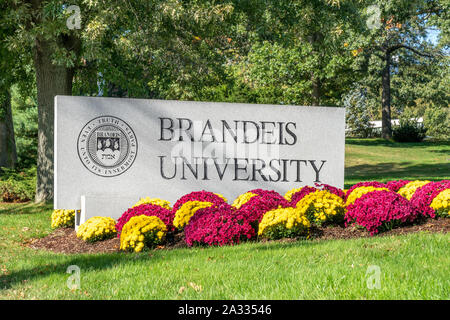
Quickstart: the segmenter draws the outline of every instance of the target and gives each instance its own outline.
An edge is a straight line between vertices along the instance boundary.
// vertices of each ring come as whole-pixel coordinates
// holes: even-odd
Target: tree
[[[6,25],[2,24],[0,26],[0,106],[0,167],[6,167],[13,168],[17,162],[17,156],[12,115],[11,106],[11,95],[10,90],[14,77],[13,75],[15,66],[14,55],[8,48],[4,39],[12,34],[14,29]],[[6,8],[4,4],[0,4],[0,21],[3,21],[3,16]]]
[[[405,0],[383,1],[369,1],[373,6],[366,8],[372,8],[369,12],[369,17],[363,15],[363,19],[368,19],[368,27],[365,32],[356,37],[353,44],[355,56],[361,54],[361,60],[365,62],[366,66],[370,63],[376,65],[378,59],[381,67],[377,70],[381,79],[381,91],[382,137],[386,139],[392,138],[391,117],[391,79],[393,71],[394,59],[400,50],[405,50],[417,56],[432,58],[438,54],[426,41],[427,24],[432,16],[444,14],[445,9],[441,2],[437,0]]]
[[[220,24],[229,14],[233,7],[226,3],[218,4],[214,1],[190,1],[172,0],[144,1],[94,0],[90,1],[74,0],[71,7],[61,0],[6,0],[8,10],[5,14],[7,24],[16,26],[16,31],[10,39],[10,46],[16,48],[26,47],[32,50],[36,78],[38,109],[38,148],[36,202],[53,199],[53,138],[54,108],[53,104],[55,95],[72,95],[74,81],[85,76],[95,77],[94,81],[107,85],[114,84],[133,94],[133,90],[140,96],[147,96],[153,92],[157,95],[165,94],[183,98],[189,98],[188,93],[200,86],[202,82],[223,60],[216,61],[216,43],[226,41]],[[124,65],[132,66],[130,69],[119,68]],[[138,82],[138,91],[132,86]],[[81,85],[77,89],[87,89]]]

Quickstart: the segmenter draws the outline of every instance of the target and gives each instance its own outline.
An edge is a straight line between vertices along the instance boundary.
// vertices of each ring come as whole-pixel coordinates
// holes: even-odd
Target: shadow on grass
[[[403,179],[415,179],[440,180],[446,179],[450,177],[450,163],[420,164],[415,164],[406,161],[404,162],[394,162],[374,164],[366,164],[350,166],[345,168],[345,179],[355,179],[368,180],[372,178],[375,179],[396,179],[394,180]]]
[[[153,250],[140,253],[128,253],[120,252],[116,253],[98,254],[60,255],[50,257],[48,263],[30,268],[25,268],[17,271],[13,271],[9,274],[0,275],[0,291],[9,289],[26,281],[38,280],[56,274],[64,277],[65,282],[70,275],[66,272],[68,267],[74,265],[79,267],[81,272],[81,278],[84,273],[108,270],[126,265],[131,265],[139,262],[151,268],[153,264],[162,262],[167,263],[174,259],[178,260],[195,256],[200,259],[209,259],[209,253],[202,255],[202,250],[211,251],[212,256],[218,255],[214,247],[197,247],[193,249],[184,248],[171,250]],[[244,243],[239,247],[233,246],[228,246],[222,247],[221,256],[227,256],[231,250],[236,249],[251,253],[256,250],[277,250],[303,246],[315,246],[322,243],[303,240],[292,242],[281,242],[259,243],[251,241]],[[252,245],[251,249],[247,245]]]
[[[0,203],[0,214],[10,215],[15,214],[37,214],[46,211],[52,212],[53,208],[53,204],[51,203],[36,204],[32,202],[28,202],[24,203]]]
[[[390,140],[378,139],[365,139],[347,138],[345,142],[348,145],[371,146],[380,146],[398,148],[430,147],[450,147],[450,141],[429,141],[417,142],[403,143],[395,142]],[[448,152],[448,150],[442,150],[443,153]]]

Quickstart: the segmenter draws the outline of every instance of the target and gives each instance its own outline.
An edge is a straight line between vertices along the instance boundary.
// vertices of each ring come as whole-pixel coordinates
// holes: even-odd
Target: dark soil
[[[70,228],[56,229],[54,232],[43,238],[33,239],[26,244],[30,248],[47,250],[59,253],[69,254],[82,253],[110,253],[119,251],[120,242],[118,238],[111,239],[94,243],[89,243],[77,238],[74,230]],[[446,233],[450,231],[450,219],[446,218],[439,218],[437,219],[429,219],[420,224],[416,224],[402,227],[378,234],[376,236],[381,236],[400,235],[417,232],[442,233]],[[322,228],[311,228],[310,239],[319,241],[324,240],[358,238],[370,236],[368,232],[363,229],[352,227],[345,228],[338,226],[330,226]],[[155,249],[170,249],[187,247],[184,241],[184,235],[180,233],[173,235],[169,234],[167,238],[168,242],[165,246],[159,246]],[[292,242],[297,241],[296,239],[281,239],[276,242]]]

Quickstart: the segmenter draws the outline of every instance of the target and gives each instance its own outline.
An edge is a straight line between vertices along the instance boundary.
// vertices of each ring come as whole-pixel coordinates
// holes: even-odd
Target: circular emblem
[[[94,174],[105,177],[112,177],[120,175],[130,168],[134,161],[137,155],[137,139],[131,127],[125,121],[113,116],[100,116],[88,122],[82,129],[78,137],[77,146],[79,158],[85,167]]]

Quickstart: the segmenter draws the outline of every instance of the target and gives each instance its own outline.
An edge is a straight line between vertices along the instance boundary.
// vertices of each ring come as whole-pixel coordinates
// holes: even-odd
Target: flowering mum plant
[[[310,193],[317,191],[318,189],[314,187],[306,186],[304,187],[296,188],[292,189],[287,192],[286,193],[284,197],[289,202],[291,206],[295,207],[298,201],[299,201],[305,196]]]
[[[345,212],[345,208],[343,199],[337,195],[325,190],[318,190],[303,197],[295,206],[304,213],[310,222],[313,222],[318,225],[321,225],[326,222],[330,222],[338,223],[343,221]]]
[[[197,210],[210,206],[224,204],[227,200],[222,195],[210,192],[204,191],[204,190],[190,193],[181,197],[175,204],[172,210],[174,216],[174,220],[173,224],[177,229],[182,230],[188,223],[190,218],[194,215]]]
[[[365,182],[361,182],[357,183],[351,187],[345,192],[346,194],[346,196],[344,200],[347,200],[355,188],[356,189],[362,187],[369,187],[382,188],[386,188],[386,184],[376,181],[363,181]]]
[[[347,226],[353,223],[366,228],[368,232],[372,235],[385,230],[389,230],[405,223],[414,221],[417,217],[419,213],[410,203],[407,199],[396,193],[384,190],[378,190],[365,194],[357,199],[354,203],[347,207],[347,212],[345,216],[345,225]]]
[[[202,190],[203,191],[195,191],[190,193],[183,196],[179,199],[176,202],[173,207],[173,211],[175,212],[185,203],[189,201],[208,202],[215,204],[221,204],[228,201],[227,200],[227,199],[222,196],[222,195],[215,193]]]
[[[163,242],[167,231],[167,227],[161,219],[155,216],[140,215],[132,217],[124,226],[120,238],[120,249],[126,251],[131,251],[140,252],[146,247],[150,248]]]
[[[288,207],[290,206],[289,202],[280,195],[274,192],[261,192],[260,195],[253,197],[243,205],[239,208],[238,213],[243,215],[249,222],[254,227],[255,231],[258,229],[258,224],[261,220],[264,214],[268,211],[279,208]]]
[[[434,218],[436,215],[435,209],[431,207],[432,201],[443,191],[450,188],[450,180],[443,180],[436,182],[430,182],[417,189],[412,196],[410,200],[411,204],[418,210],[423,217],[429,217]]]
[[[109,217],[103,217],[97,216],[89,219],[87,221],[80,225],[77,231],[77,237],[85,241],[90,242],[94,242],[113,238],[116,234],[115,224],[116,224],[115,220]]]
[[[232,205],[234,207],[237,209],[238,209],[246,203],[252,198],[259,195],[255,194],[257,193],[253,193],[249,191],[250,192],[247,192],[238,196],[234,201]]]
[[[198,210],[190,220],[188,225],[184,228],[185,234],[185,240],[188,246],[198,245],[219,246],[236,244],[243,240],[247,240],[255,236],[255,232],[248,220],[233,207],[225,203]]]
[[[131,208],[124,212],[117,222],[116,227],[117,232],[119,238],[124,225],[133,217],[142,215],[149,216],[155,216],[161,219],[167,227],[169,232],[174,230],[173,220],[174,222],[174,216],[172,211],[165,208],[161,206],[154,204],[142,204],[138,206]]]
[[[215,204],[211,202],[193,201],[187,201],[176,211],[174,219],[174,225],[177,229],[182,230],[189,222],[192,216],[194,216],[197,211],[204,208],[210,207],[214,205]]]
[[[133,205],[132,208],[139,206],[143,204],[151,204],[160,206],[166,209],[171,210],[170,202],[159,198],[155,198],[145,197],[146,198],[141,198],[138,202]]]
[[[410,182],[412,181],[408,180],[394,180],[392,181],[388,181],[386,184],[387,188],[392,191],[394,192],[398,192],[398,190]]]
[[[430,206],[431,208],[435,210],[436,214],[436,215],[444,217],[449,217],[450,213],[450,189],[448,188],[449,189],[445,189],[438,194],[433,200]]]
[[[411,181],[406,184],[398,190],[398,193],[407,199],[410,200],[416,191],[416,190],[425,185],[429,183],[431,181],[425,180],[414,180],[416,181]]]
[[[75,223],[75,210],[57,209],[52,212],[51,219],[51,227],[54,228],[70,227],[74,227]]]
[[[364,186],[359,186],[361,187],[354,188],[351,192],[349,188],[349,190],[346,195],[346,199],[345,206],[348,206],[354,203],[357,199],[366,194],[374,191],[378,191],[382,190],[389,191],[389,189],[385,187]]]
[[[320,189],[325,190],[342,198],[343,200],[345,197],[345,193],[343,190],[336,187],[332,186],[328,184],[323,184],[315,183],[315,186],[318,188],[322,188]]]
[[[305,211],[297,208],[289,207],[287,208],[281,208],[272,210],[265,213],[259,225],[258,235],[270,239],[278,239],[286,237],[293,237],[308,236],[310,223],[305,214]]]

